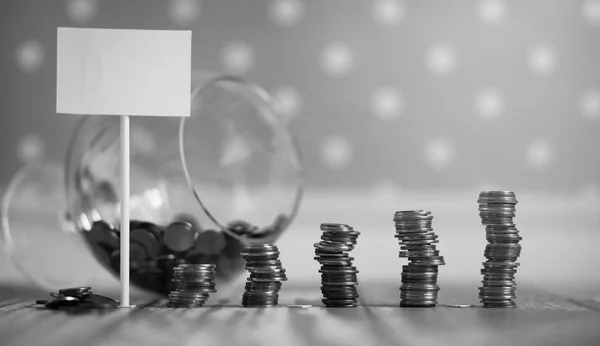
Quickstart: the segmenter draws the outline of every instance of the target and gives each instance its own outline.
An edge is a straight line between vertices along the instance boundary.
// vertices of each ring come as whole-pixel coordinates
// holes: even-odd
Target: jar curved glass
[[[11,181],[2,198],[2,238],[5,252],[22,275],[39,287],[52,290],[63,287],[90,284],[102,268],[91,255],[83,239],[66,216],[65,210],[66,203],[63,184],[64,174],[62,162],[40,162],[27,165],[17,172]]]
[[[244,243],[272,243],[283,233],[297,213],[303,190],[302,162],[298,145],[284,122],[280,121],[267,92],[255,85],[234,77],[216,77],[201,83],[193,90],[191,118],[131,117],[131,175],[130,190],[131,242],[131,281],[144,289],[164,294],[169,290],[168,282],[173,267],[180,263],[213,263],[217,265],[217,280],[223,282],[230,280],[244,269],[240,251]],[[118,117],[86,116],[79,123],[71,139],[65,165],[66,202],[71,219],[99,261],[117,275],[120,269],[119,243],[120,213],[120,122]]]
[[[181,118],[178,137],[183,171],[187,182],[197,201],[211,221],[233,236],[241,236],[246,243],[269,243],[275,241],[296,216],[302,199],[304,183],[301,152],[297,141],[273,106],[273,101],[267,91],[238,77],[219,76],[196,88],[192,94],[192,101],[195,106],[191,118]],[[241,221],[251,227],[247,233],[230,231]]]

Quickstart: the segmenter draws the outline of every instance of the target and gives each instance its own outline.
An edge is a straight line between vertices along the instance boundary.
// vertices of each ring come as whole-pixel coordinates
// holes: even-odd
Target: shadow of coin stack
[[[352,264],[354,258],[349,256],[348,252],[352,250],[356,244],[360,232],[354,230],[351,226],[343,224],[323,223],[320,227],[323,232],[321,238],[321,242],[314,244],[315,248],[316,260],[320,262],[321,266],[320,272],[322,279],[322,285],[321,290],[324,298],[322,301],[326,307],[357,307],[358,303],[357,299],[359,296],[356,286],[358,285],[357,274],[359,271]]]
[[[403,266],[402,279],[400,289],[400,307],[434,307],[437,303],[439,288],[437,284],[438,266],[445,264],[444,257],[440,256],[435,244],[439,242],[438,237],[433,231],[432,224],[433,217],[429,211],[416,210],[412,211],[399,211],[395,213],[394,218],[396,233],[395,237],[398,238],[401,249],[399,256],[408,258],[409,264]]]
[[[241,254],[246,262],[246,269],[251,273],[246,283],[245,291],[242,297],[242,305],[245,307],[270,307],[278,305],[279,292],[283,281],[287,281],[286,271],[282,266],[279,256],[280,253],[277,246],[266,244],[253,244],[244,247]]]
[[[519,232],[513,222],[517,200],[514,192],[504,191],[486,191],[480,193],[478,200],[481,220],[486,227],[486,238],[488,242],[485,249],[484,255],[487,260],[483,264],[481,272],[483,276],[483,286],[479,288],[479,297],[484,307],[516,307],[516,287],[515,276],[519,263],[516,262],[521,252],[520,237]]]
[[[193,308],[202,307],[209,297],[209,293],[213,293],[217,292],[215,282],[215,272],[216,266],[213,264],[179,264],[174,270],[172,281],[174,288],[169,295],[169,302],[168,307],[181,308]]]

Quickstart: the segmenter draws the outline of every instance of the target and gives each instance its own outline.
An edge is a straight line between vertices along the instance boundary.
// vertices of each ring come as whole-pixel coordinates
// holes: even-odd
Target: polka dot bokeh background
[[[261,85],[272,93],[274,105],[299,139],[303,149],[309,183],[314,186],[384,190],[391,186],[409,189],[450,188],[474,189],[486,184],[514,189],[579,190],[598,185],[600,177],[600,0],[472,0],[457,2],[439,1],[375,0],[354,1],[262,0],[250,1],[232,0],[0,0],[0,116],[0,151],[3,162],[0,172],[0,186],[5,186],[16,170],[24,164],[46,159],[61,160],[77,117],[55,114],[56,36],[57,26],[156,29],[193,29],[193,70],[221,72],[242,76]]]

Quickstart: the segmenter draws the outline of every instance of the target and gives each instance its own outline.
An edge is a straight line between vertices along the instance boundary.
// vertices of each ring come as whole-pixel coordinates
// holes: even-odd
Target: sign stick
[[[129,291],[130,277],[130,121],[129,116],[123,115],[121,118],[120,128],[121,152],[121,220],[120,240],[121,242],[120,261],[121,301],[120,307],[131,307],[129,301],[130,295]]]

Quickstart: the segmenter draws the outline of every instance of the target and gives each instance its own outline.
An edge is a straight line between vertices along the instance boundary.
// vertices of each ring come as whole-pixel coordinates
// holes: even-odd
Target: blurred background
[[[594,265],[600,258],[600,160],[600,0],[482,0],[442,1],[375,0],[353,1],[252,0],[4,0],[0,2],[0,186],[6,186],[17,170],[27,163],[42,160],[62,160],[78,117],[55,114],[56,82],[56,28],[60,26],[106,28],[156,29],[192,29],[192,70],[219,72],[242,76],[269,90],[281,115],[298,138],[304,155],[307,189],[298,218],[281,240],[283,262],[288,258],[288,271],[308,280],[319,281],[312,244],[318,240],[320,222],[346,222],[363,232],[355,254],[363,277],[395,277],[399,282],[400,260],[391,217],[396,210],[423,208],[433,211],[435,228],[440,237],[440,249],[447,259],[446,278],[478,283],[485,239],[475,203],[480,190],[498,189],[515,191],[519,200],[516,222],[523,236],[521,279],[567,286],[577,282],[580,287],[598,287],[600,280]],[[4,264],[0,277],[18,277],[12,266]]]

